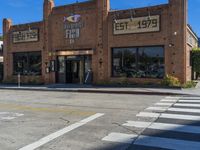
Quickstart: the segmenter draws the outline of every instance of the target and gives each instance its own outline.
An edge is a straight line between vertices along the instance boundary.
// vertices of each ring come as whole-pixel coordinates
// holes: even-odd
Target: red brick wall
[[[121,35],[113,35],[113,20],[116,12],[110,11],[110,7],[109,0],[94,0],[78,4],[55,7],[53,0],[49,1],[45,0],[44,5],[44,17],[42,22],[13,26],[9,20],[4,20],[4,40],[6,53],[4,53],[6,69],[4,71],[4,79],[12,75],[12,52],[29,51],[42,51],[43,59],[43,70],[42,77],[46,83],[55,83],[55,73],[45,73],[45,63],[56,59],[56,55],[54,55],[57,50],[71,50],[94,49],[94,54],[92,57],[92,64],[94,75],[94,83],[101,82],[117,81],[120,79],[111,77],[111,48],[116,47],[147,46],[156,45],[163,45],[165,49],[165,73],[178,77],[183,83],[190,79],[190,68],[188,68],[188,51],[186,47],[186,36],[187,14],[187,0],[170,0],[168,4],[152,7],[135,9],[136,17],[145,16],[149,15],[148,11],[153,15],[160,15],[161,19],[161,28],[160,32],[145,33]],[[81,29],[80,36],[75,42],[74,44],[70,44],[68,39],[65,38],[64,25],[63,18],[70,15],[70,13],[80,14],[84,23],[84,27]],[[11,40],[11,35],[12,31],[24,29],[28,29],[28,26],[40,28],[40,42],[29,43],[13,44]],[[130,10],[117,11],[119,18],[130,18]],[[155,79],[127,79],[133,82],[155,82],[160,81]],[[102,60],[102,64],[100,65],[100,60]]]

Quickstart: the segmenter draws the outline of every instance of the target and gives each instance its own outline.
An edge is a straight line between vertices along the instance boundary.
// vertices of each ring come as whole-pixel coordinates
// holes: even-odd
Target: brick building
[[[0,41],[0,83],[2,81],[3,77],[3,41]]]
[[[111,10],[109,0],[94,0],[62,6],[54,7],[54,0],[44,0],[43,13],[43,21],[17,25],[12,25],[11,19],[4,19],[3,23],[4,45],[4,80],[10,80],[14,81],[20,72],[23,82],[67,83],[80,83],[91,82],[95,83],[122,82],[137,82],[141,83],[154,82],[159,82],[167,73],[180,79],[183,83],[192,79],[191,78],[190,53],[187,41],[189,30],[187,23],[187,0],[169,0],[169,3],[156,6],[124,10]]]

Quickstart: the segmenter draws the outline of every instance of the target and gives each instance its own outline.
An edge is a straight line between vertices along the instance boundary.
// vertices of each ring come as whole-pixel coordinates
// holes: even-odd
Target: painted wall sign
[[[39,30],[37,29],[33,29],[29,30],[21,31],[16,31],[12,33],[13,39],[13,43],[17,43],[28,42],[35,42],[39,40]]]
[[[120,34],[139,33],[150,32],[155,32],[160,31],[160,17],[159,15],[155,15],[153,16],[149,16],[133,18],[123,19],[116,20],[114,24],[114,33],[115,35]]]
[[[67,21],[74,23],[76,23],[80,21],[81,17],[81,15],[71,15],[73,16],[65,17],[64,18],[64,22]]]
[[[81,15],[71,15],[73,16],[65,17],[64,18],[64,23],[65,37],[66,39],[70,39],[70,44],[72,44],[76,41],[74,40],[80,37],[80,29],[83,28],[84,24],[82,20],[81,19]]]

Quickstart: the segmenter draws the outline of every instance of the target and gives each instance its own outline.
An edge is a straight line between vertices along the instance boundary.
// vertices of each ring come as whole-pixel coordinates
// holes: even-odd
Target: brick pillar
[[[167,72],[167,73],[176,77],[180,79],[182,83],[185,83],[186,81],[186,39],[187,19],[187,0],[169,0],[169,23],[170,31],[168,37],[169,35],[169,44],[168,51],[170,51],[170,53],[171,59],[170,57],[171,63],[171,67],[168,67]]]
[[[11,43],[10,39],[11,41],[10,34],[10,29],[12,25],[12,20],[8,19],[3,19],[3,49],[4,65],[4,80],[5,80],[12,74],[8,73],[10,72],[9,67],[11,65],[10,62],[11,59],[9,54],[10,52],[10,41]]]
[[[44,48],[42,53],[43,59],[42,68],[45,68],[45,69],[43,69],[43,75],[45,82],[45,83],[49,84],[47,83],[51,83],[53,82],[52,79],[53,79],[52,74],[54,73],[46,73],[46,68],[50,63],[50,62],[52,55],[51,44],[50,39],[51,41],[49,30],[50,32],[50,29],[49,18],[53,9],[54,5],[54,1],[52,0],[44,0],[43,10],[43,14],[44,30]]]
[[[108,80],[108,47],[108,13],[110,9],[110,0],[96,0],[97,10],[97,37],[96,56],[98,66],[96,66],[97,68],[96,70],[97,72],[95,80],[101,82],[103,82]]]

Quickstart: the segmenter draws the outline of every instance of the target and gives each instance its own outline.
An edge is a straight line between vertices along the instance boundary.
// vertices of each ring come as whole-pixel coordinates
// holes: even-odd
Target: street
[[[198,150],[200,147],[200,122],[199,124],[200,116],[200,97],[181,97],[138,95],[127,95],[99,94],[60,92],[17,91],[7,90],[1,90],[0,105],[0,150],[85,150],[158,150],[174,149],[187,150]]]

